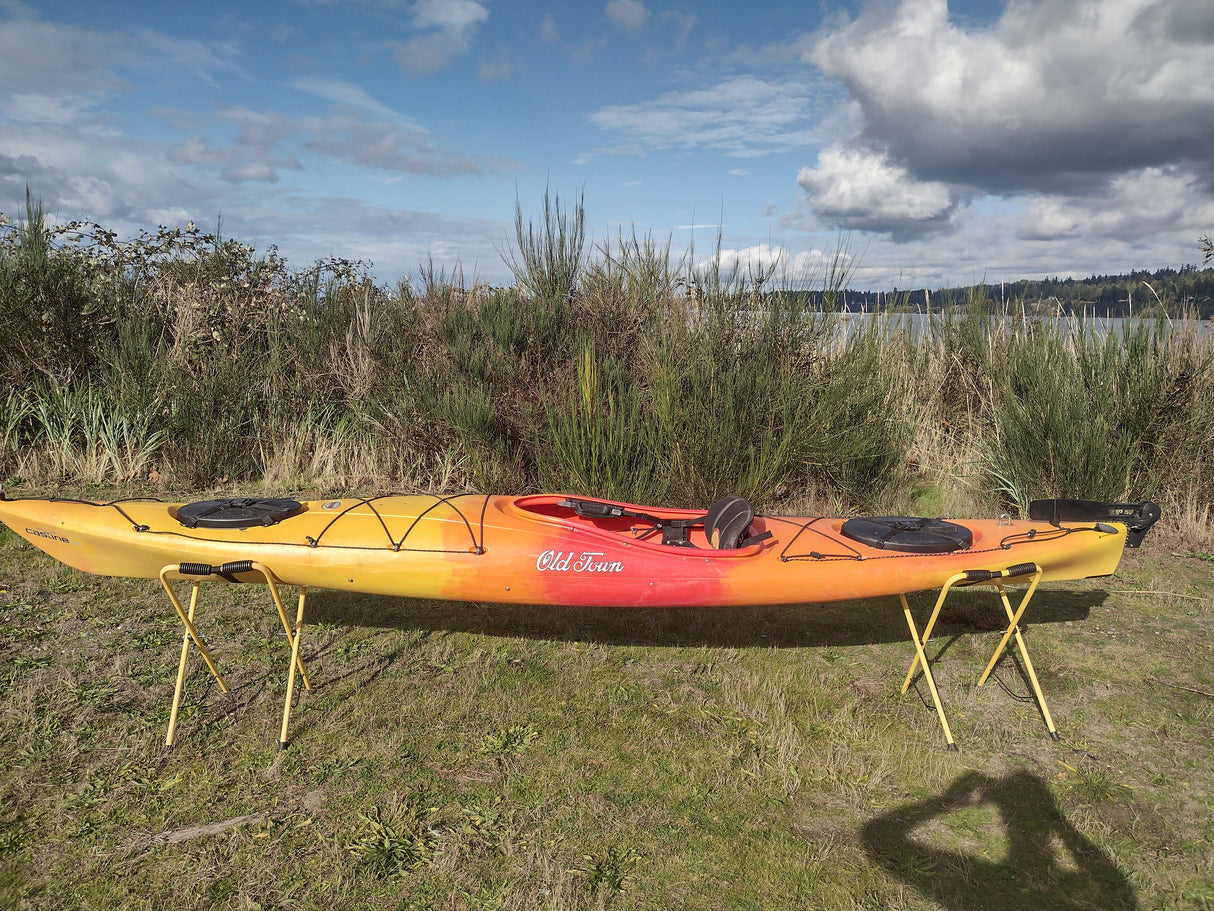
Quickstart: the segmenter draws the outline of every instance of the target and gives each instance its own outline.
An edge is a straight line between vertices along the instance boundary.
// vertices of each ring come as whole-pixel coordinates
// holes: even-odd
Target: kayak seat
[[[751,535],[750,530],[756,516],[752,505],[743,497],[732,495],[716,501],[704,515],[691,518],[660,518],[644,512],[631,510],[620,504],[570,498],[559,501],[558,506],[571,509],[579,517],[593,519],[638,518],[652,524],[649,531],[655,533],[660,531],[662,545],[694,549],[695,545],[689,538],[689,530],[702,526],[710,547],[719,550],[733,550],[757,544],[772,537],[770,530]]]
[[[710,506],[703,520],[705,535],[713,549],[726,550],[739,548],[748,540],[747,533],[755,518],[755,512],[752,505],[744,497],[732,495],[718,500]]]

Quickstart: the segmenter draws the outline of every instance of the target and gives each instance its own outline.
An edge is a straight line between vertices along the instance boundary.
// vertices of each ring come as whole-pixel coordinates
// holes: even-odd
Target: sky
[[[515,213],[538,220],[546,191],[566,205],[583,200],[591,255],[623,236],[651,237],[697,266],[718,255],[724,267],[754,276],[773,268],[784,282],[813,284],[842,247],[856,288],[933,288],[1047,276],[1078,277],[1201,263],[1197,238],[1214,230],[1214,7],[1209,0],[813,0],[740,3],[651,0],[210,0],[204,3],[0,0],[0,213],[21,218],[27,185],[53,221],[92,220],[124,237],[190,222],[267,251],[274,245],[295,269],[330,255],[369,262],[378,281],[416,280],[426,264],[471,283],[509,284]]]

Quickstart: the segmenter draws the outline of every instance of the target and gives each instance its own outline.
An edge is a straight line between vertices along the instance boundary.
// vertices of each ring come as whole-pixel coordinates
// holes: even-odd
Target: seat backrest
[[[704,519],[704,530],[710,544],[714,549],[735,549],[739,547],[755,518],[755,513],[751,503],[741,496],[731,495],[718,500],[709,507]]]

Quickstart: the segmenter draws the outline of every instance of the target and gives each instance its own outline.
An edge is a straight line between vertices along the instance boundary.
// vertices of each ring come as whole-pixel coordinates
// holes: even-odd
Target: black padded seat
[[[902,552],[923,554],[946,553],[967,549],[973,545],[973,535],[969,529],[959,524],[939,519],[898,516],[858,517],[847,520],[840,529],[844,536],[873,548]]]
[[[712,548],[722,550],[735,549],[742,546],[748,531],[755,518],[755,513],[751,504],[744,497],[733,495],[718,500],[709,507],[704,519],[704,531]]]

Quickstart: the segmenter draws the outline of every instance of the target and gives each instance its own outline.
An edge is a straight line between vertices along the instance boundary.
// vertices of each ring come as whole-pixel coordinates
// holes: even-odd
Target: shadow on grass
[[[1018,771],[999,779],[974,771],[959,777],[945,793],[925,801],[906,805],[870,820],[859,829],[864,848],[875,862],[925,895],[949,909],[999,908],[1008,911],[1065,911],[1100,908],[1109,911],[1131,911],[1139,906],[1129,881],[1106,852],[1082,835],[1063,815],[1044,780],[1026,771]],[[989,843],[988,835],[995,835],[997,860],[979,853],[939,846],[942,840]],[[981,832],[977,816],[985,806],[997,811],[1003,832]]]
[[[910,637],[897,598],[784,607],[603,608],[514,605],[421,601],[318,590],[309,600],[308,623],[324,622],[344,626],[467,632],[492,636],[594,642],[608,645],[709,647],[818,647],[904,642]],[[937,635],[957,635],[969,631],[1001,630],[1007,626],[998,599],[991,591],[958,598],[942,612]],[[1108,596],[1104,591],[1058,591],[1039,592],[1022,625],[1083,621]],[[912,597],[911,604],[918,615],[930,611],[931,595]]]

